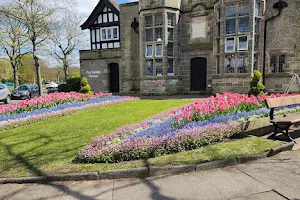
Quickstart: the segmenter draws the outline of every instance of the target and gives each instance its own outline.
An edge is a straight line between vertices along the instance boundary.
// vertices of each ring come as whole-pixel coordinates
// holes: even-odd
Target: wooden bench
[[[295,124],[300,122],[300,114],[295,115],[287,117],[286,116],[275,118],[274,119],[274,114],[275,108],[285,106],[291,105],[295,105],[300,104],[300,95],[296,95],[298,96],[293,96],[274,98],[270,98],[266,100],[267,106],[271,109],[270,112],[270,122],[274,125],[275,129],[274,134],[273,133],[271,137],[275,137],[277,135],[278,131],[278,129],[283,130],[286,132],[284,133],[290,140],[295,142],[293,138],[292,139],[289,133],[290,126],[295,125]]]

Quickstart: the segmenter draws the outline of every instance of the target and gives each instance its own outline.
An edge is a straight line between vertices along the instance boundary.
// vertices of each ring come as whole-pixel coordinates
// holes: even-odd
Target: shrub
[[[261,83],[262,78],[262,74],[257,70],[255,70],[254,73],[254,75],[251,82],[250,83],[250,87],[249,94],[251,95],[260,96],[258,95],[263,95],[264,93],[265,86]]]
[[[80,92],[86,94],[92,94],[91,89],[91,87],[88,83],[87,78],[83,77],[85,78],[82,78],[80,85],[81,83],[81,87]]]
[[[71,77],[67,79],[66,84],[63,84],[59,85],[58,90],[61,92],[70,92],[72,91],[79,92],[81,88],[80,82],[81,82],[80,74],[76,72],[71,76]]]

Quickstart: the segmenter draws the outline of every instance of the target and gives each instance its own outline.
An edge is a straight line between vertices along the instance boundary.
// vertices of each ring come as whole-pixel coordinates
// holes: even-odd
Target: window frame
[[[145,57],[148,58],[153,58],[154,52],[154,47],[153,46],[155,45],[151,44],[146,44],[145,47]],[[148,56],[148,48],[146,47],[151,46],[152,48],[152,52],[151,56]]]
[[[237,38],[237,51],[242,52],[249,51],[249,36],[247,35],[239,35]],[[246,37],[247,39],[246,45],[247,43],[246,49],[240,49],[240,40],[238,40],[242,37]]]
[[[225,40],[225,53],[235,53],[236,51],[236,36],[231,36],[233,37],[226,37]],[[234,39],[234,43],[233,50],[232,51],[228,51],[227,48],[227,41],[228,39],[232,39],[233,38]]]
[[[155,57],[158,58],[162,58],[164,54],[163,51],[163,43],[156,43],[155,46]],[[160,45],[161,45],[161,55],[157,55],[157,46]]]
[[[100,36],[101,41],[112,41],[119,40],[120,36],[119,30],[119,26],[109,26],[111,27],[106,27],[100,28],[100,30],[101,38]],[[114,37],[113,30],[116,29],[117,29],[117,36],[119,37],[115,38]],[[111,32],[111,37],[109,40],[107,36],[108,36],[108,30],[112,31]],[[105,33],[106,39],[103,38],[103,30],[105,30]]]

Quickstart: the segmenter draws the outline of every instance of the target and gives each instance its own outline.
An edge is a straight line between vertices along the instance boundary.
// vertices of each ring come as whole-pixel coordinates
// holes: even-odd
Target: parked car
[[[6,85],[2,84],[0,84],[0,101],[5,102],[3,103],[9,104],[11,101],[11,94],[9,90]]]
[[[5,85],[11,87],[15,86],[14,85],[14,83],[10,82],[5,82]]]
[[[55,82],[46,82],[45,87],[46,85],[46,89],[49,89],[58,88],[58,84]]]
[[[29,99],[40,96],[39,95],[39,89],[37,85],[20,85],[20,86],[16,88],[16,89],[12,91],[11,98],[14,99]]]

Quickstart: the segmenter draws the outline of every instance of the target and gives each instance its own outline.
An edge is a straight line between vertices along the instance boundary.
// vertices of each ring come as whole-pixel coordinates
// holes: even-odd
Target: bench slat
[[[281,124],[294,124],[300,122],[300,115],[296,115],[292,116],[279,118],[277,118],[273,120],[271,120],[272,123]]]
[[[300,104],[300,95],[298,95],[296,96],[281,97],[275,98],[268,98],[266,101],[269,108],[274,108],[278,107],[291,105]]]

